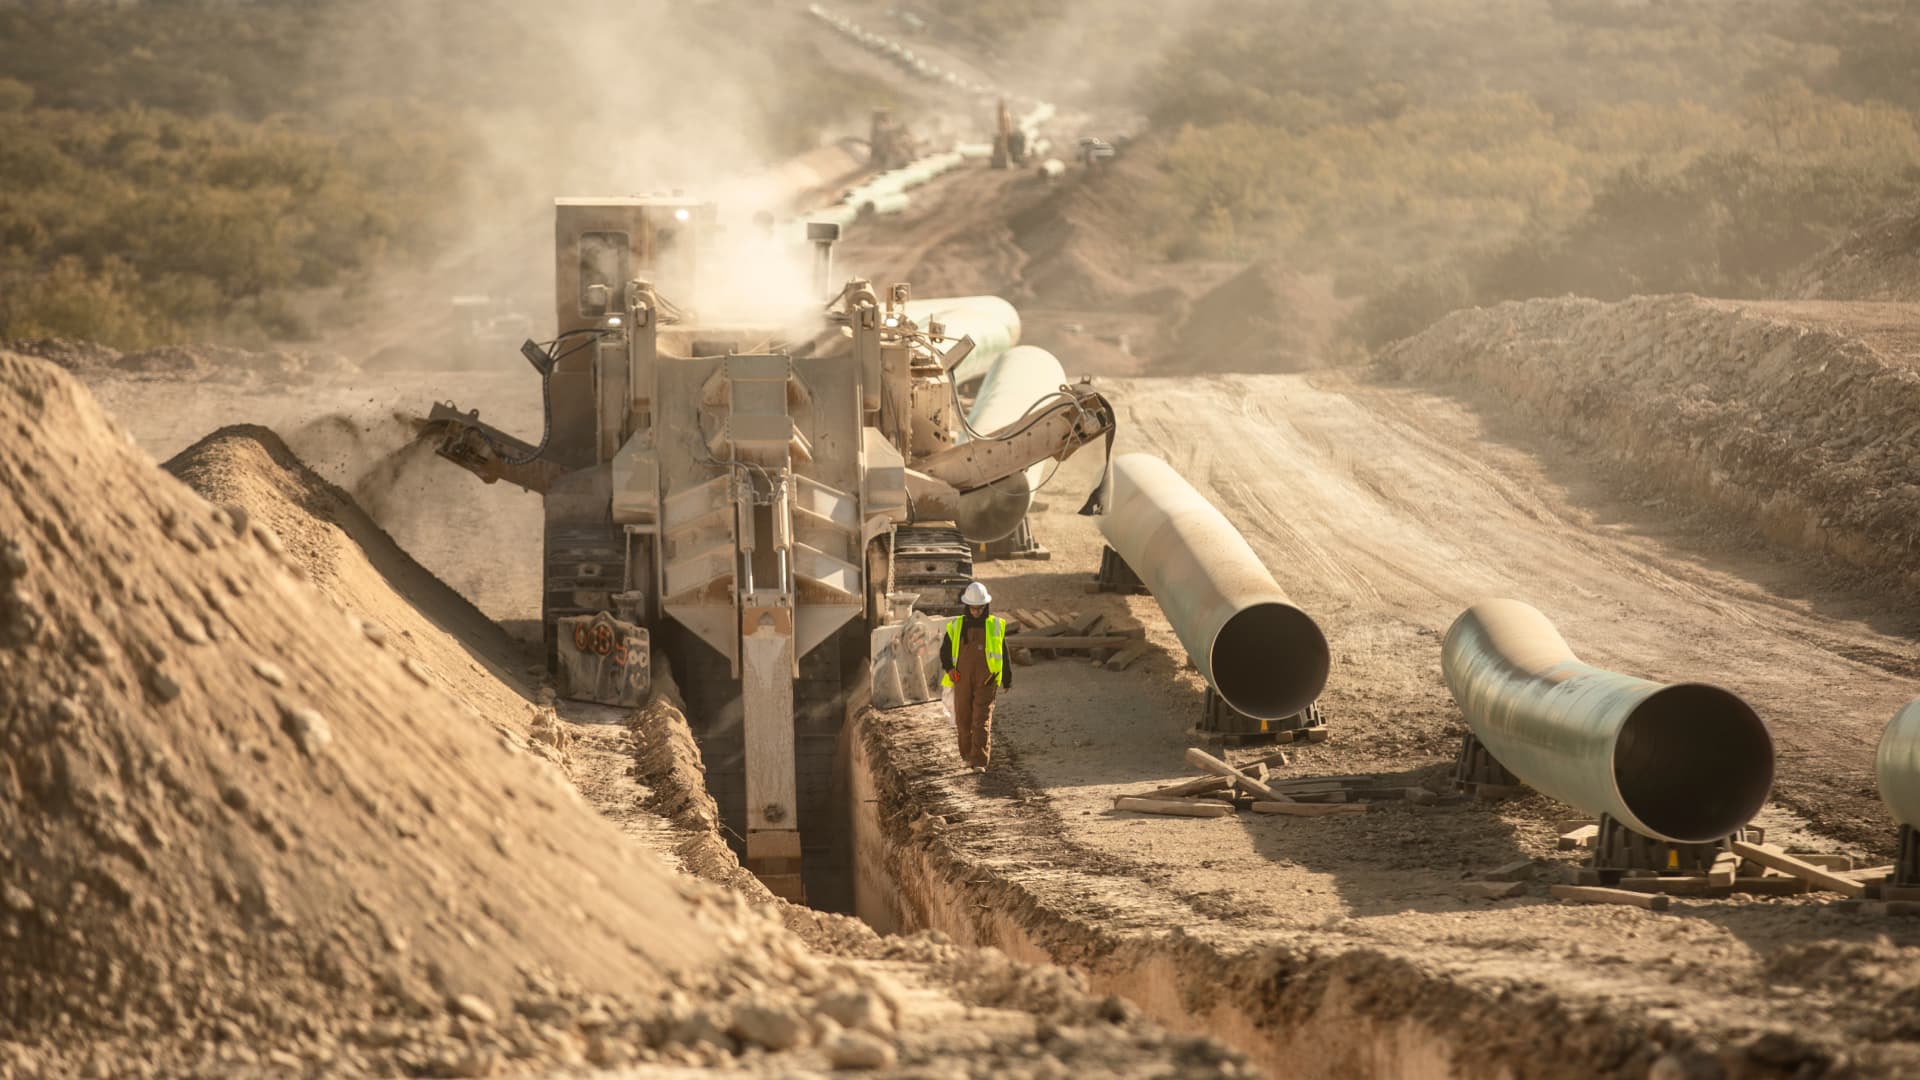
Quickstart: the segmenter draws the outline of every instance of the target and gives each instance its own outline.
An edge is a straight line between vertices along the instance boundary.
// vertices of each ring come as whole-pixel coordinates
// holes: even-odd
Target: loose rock
[[[323,751],[333,740],[333,734],[326,720],[316,711],[310,708],[282,706],[282,727],[308,756],[315,756]]]
[[[890,1068],[897,1063],[898,1053],[892,1044],[876,1036],[860,1030],[848,1030],[835,1035],[825,1048],[834,1069],[877,1069]]]

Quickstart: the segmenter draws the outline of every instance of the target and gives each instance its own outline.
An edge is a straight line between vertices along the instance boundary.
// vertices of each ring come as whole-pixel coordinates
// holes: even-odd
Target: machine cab
[[[639,278],[653,282],[662,295],[687,297],[693,293],[700,249],[713,232],[716,214],[714,205],[680,197],[631,197],[627,198],[562,198],[556,200],[556,312],[558,333],[601,327],[625,309],[627,283]]]

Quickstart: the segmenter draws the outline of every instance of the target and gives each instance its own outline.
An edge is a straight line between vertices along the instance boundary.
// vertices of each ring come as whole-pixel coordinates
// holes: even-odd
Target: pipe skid
[[[1304,711],[1324,691],[1330,664],[1329,643],[1313,619],[1290,601],[1240,533],[1228,520],[1166,462],[1150,454],[1132,453],[1114,459],[1112,501],[1101,527],[1105,538],[1153,593],[1202,675],[1228,705],[1250,718],[1278,720]]]
[[[1765,724],[1745,702],[1727,690],[1701,683],[1665,684],[1599,669],[1579,661],[1546,616],[1523,602],[1501,599],[1476,603],[1454,621],[1442,646],[1442,675],[1477,738],[1500,763],[1535,789],[1589,813],[1607,815],[1645,836],[1681,843],[1711,842],[1727,836],[1748,822],[1766,802],[1773,780],[1774,746]]]
[[[1920,700],[1915,700],[1898,711],[1884,732],[1876,753],[1876,774],[1881,797],[1899,824],[1920,828]]]
[[[1039,347],[1020,345],[1001,353],[988,369],[968,416],[968,426],[984,438],[1015,425],[1036,405],[1057,394],[1067,380],[1062,366],[1054,355]],[[1047,463],[1043,462],[980,489],[965,493],[961,498],[958,522],[966,538],[981,543],[999,540],[1013,533],[1030,510],[1034,492],[1047,473]]]

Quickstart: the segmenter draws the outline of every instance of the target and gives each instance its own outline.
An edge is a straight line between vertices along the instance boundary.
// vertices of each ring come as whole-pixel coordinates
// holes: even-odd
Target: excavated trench
[[[963,814],[939,803],[940,793],[927,783],[913,743],[943,728],[930,713],[871,710],[862,691],[842,698],[844,723],[835,742],[829,783],[812,787],[810,820],[836,830],[830,860],[816,860],[807,877],[810,907],[855,915],[882,935],[938,930],[960,945],[996,948],[1017,961],[1064,966],[1080,974],[1093,994],[1120,996],[1173,1032],[1218,1037],[1274,1075],[1489,1077],[1522,1075],[1547,1045],[1594,1047],[1597,1058],[1618,1057],[1621,1032],[1608,1021],[1570,1016],[1552,1002],[1500,1002],[1369,948],[1331,952],[1295,942],[1251,950],[1224,950],[1169,923],[1163,933],[1115,932],[1079,912],[1065,911],[982,860],[971,858],[945,835]],[[759,893],[762,887],[739,867],[737,829],[729,826],[730,769],[703,764],[707,746],[727,748],[725,712],[704,716],[689,697],[684,712],[670,676],[663,698],[636,718],[643,778],[688,838],[680,847],[684,864],[696,873]]]
[[[1174,932],[1151,943],[1113,938],[1079,920],[1051,910],[1043,899],[939,842],[912,777],[897,763],[887,715],[868,708],[854,708],[847,717],[855,914],[881,933],[943,932],[960,944],[995,948],[1020,961],[1065,965],[1081,974],[1092,993],[1124,997],[1170,1030],[1218,1038],[1246,1054],[1272,1075],[1455,1076],[1453,1042],[1411,1017],[1375,1019],[1354,1007],[1377,993],[1362,980],[1327,979],[1319,992],[1274,995],[1287,980],[1272,985],[1257,959],[1229,960],[1195,939]]]

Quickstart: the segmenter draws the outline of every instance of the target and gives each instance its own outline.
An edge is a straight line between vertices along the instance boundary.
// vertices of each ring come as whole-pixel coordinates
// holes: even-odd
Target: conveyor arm
[[[1038,463],[1050,459],[1065,460],[1082,446],[1104,437],[1115,429],[1114,409],[1102,395],[1084,386],[1063,387],[1058,396],[1005,427],[914,462],[916,470],[947,484],[964,494],[1020,473]]]

